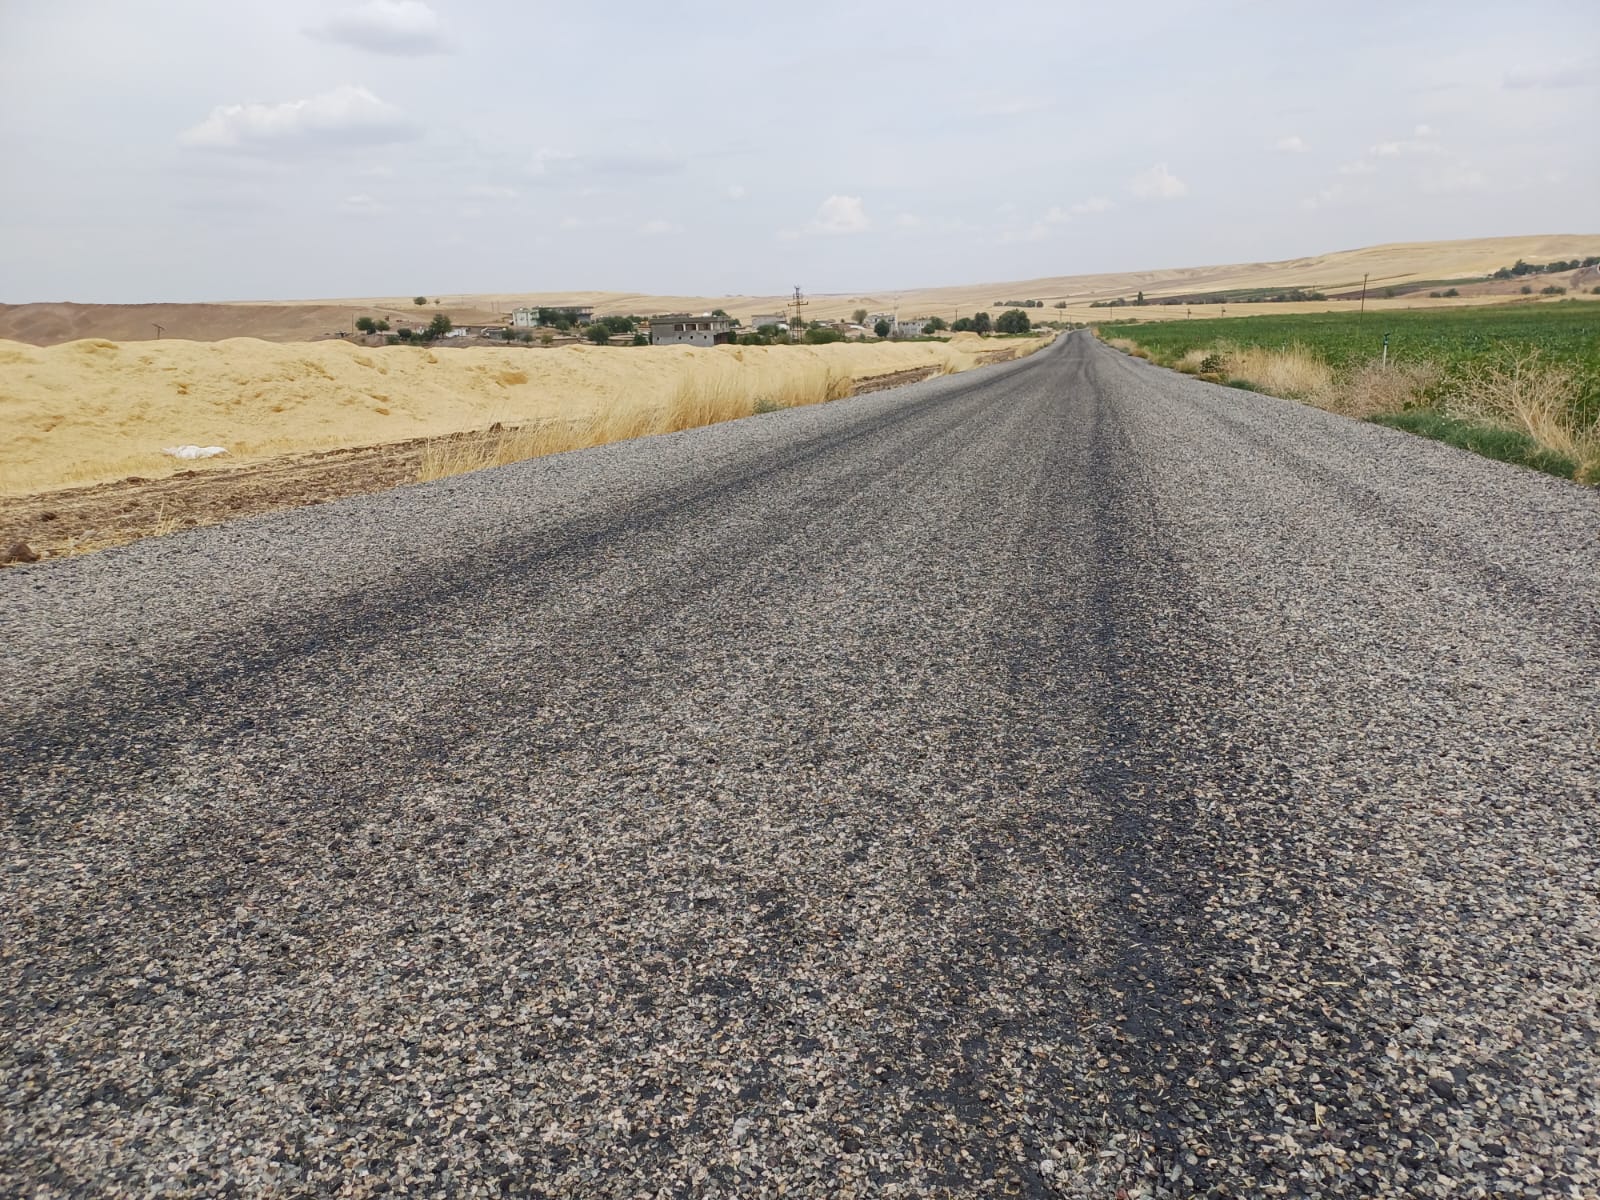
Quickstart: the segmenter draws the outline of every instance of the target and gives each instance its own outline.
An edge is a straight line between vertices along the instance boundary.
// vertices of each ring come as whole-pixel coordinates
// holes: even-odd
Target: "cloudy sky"
[[[1600,230],[1600,2],[1329,3],[1276,0],[870,4],[568,4],[450,0],[282,0],[252,5],[203,0],[0,0],[0,300],[188,300],[598,288],[709,294],[906,287],[1295,256],[1386,241]]]

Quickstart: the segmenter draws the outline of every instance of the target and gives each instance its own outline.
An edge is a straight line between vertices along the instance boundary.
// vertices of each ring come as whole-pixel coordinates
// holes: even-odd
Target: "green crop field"
[[[1250,316],[1231,319],[1099,322],[1102,337],[1133,341],[1146,358],[1219,382],[1292,396],[1484,454],[1581,481],[1600,482],[1600,304],[1585,300],[1445,309]],[[1371,369],[1382,358],[1387,337],[1389,371]],[[1287,376],[1277,367],[1298,364],[1299,375]]]
[[[1564,301],[1552,303],[1527,303],[1428,311],[1345,312],[1143,322],[1100,321],[1105,336],[1131,338],[1161,361],[1172,362],[1191,350],[1207,350],[1220,344],[1280,349],[1297,346],[1315,354],[1340,373],[1380,358],[1388,335],[1390,362],[1432,361],[1453,377],[1484,363],[1503,363],[1535,347],[1550,361],[1572,367],[1581,377],[1582,407],[1591,417],[1600,412],[1600,302]]]

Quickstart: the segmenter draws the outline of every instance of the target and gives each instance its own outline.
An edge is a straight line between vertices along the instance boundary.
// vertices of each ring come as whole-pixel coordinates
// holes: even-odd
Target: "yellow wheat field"
[[[885,343],[779,347],[571,347],[558,350],[363,348],[340,342],[283,344],[241,338],[209,343],[171,340],[123,344],[91,339],[44,348],[0,341],[0,494],[23,495],[65,486],[263,460],[284,454],[385,444],[487,428],[575,422],[589,431],[568,444],[585,444],[720,419],[725,403],[697,415],[683,397],[736,395],[742,412],[785,405],[780,397],[815,393],[818,382],[844,392],[864,378],[917,369],[950,372],[975,364],[977,351],[1036,350],[1045,340],[986,342],[969,335],[944,343]],[[198,464],[164,456],[162,448],[185,444],[224,446],[229,457]]]

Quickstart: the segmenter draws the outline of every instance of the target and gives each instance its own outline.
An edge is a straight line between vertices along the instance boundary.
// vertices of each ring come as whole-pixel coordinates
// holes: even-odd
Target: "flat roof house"
[[[727,317],[697,316],[689,314],[671,314],[649,318],[651,345],[686,345],[709,346],[734,342],[732,319]]]
[[[770,313],[768,314],[756,314],[751,317],[750,324],[751,328],[756,329],[767,326],[787,327],[789,316],[783,313]]]
[[[573,305],[554,305],[555,306],[520,307],[512,310],[511,323],[513,328],[523,329],[553,324],[558,317],[565,317],[572,325],[585,325],[593,321],[594,311],[593,306]]]

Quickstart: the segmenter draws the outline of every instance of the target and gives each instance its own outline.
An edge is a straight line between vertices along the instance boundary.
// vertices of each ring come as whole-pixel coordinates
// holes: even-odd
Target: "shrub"
[[[869,314],[867,309],[863,308],[858,308],[852,312],[851,317],[852,323],[863,326]]]
[[[1026,312],[1020,308],[1011,308],[1002,313],[995,323],[994,327],[997,332],[1004,334],[1020,334],[1027,333],[1030,328],[1030,320]]]
[[[434,340],[449,334],[453,328],[453,323],[447,315],[441,312],[435,314],[426,330],[425,336],[427,340]]]
[[[976,313],[972,319],[972,331],[984,336],[991,332],[992,326],[990,315],[986,311]]]
[[[873,330],[876,336],[880,338],[887,338],[892,328],[889,320],[880,318],[873,326]]]
[[[1528,285],[1524,285],[1519,288],[1520,294],[1529,295],[1533,293],[1532,287]]]
[[[543,346],[548,347],[552,345],[555,339],[553,333],[547,330],[543,332],[539,335],[539,343]],[[526,333],[522,336],[525,342],[532,342],[532,337],[531,333]]]
[[[587,327],[584,331],[584,336],[595,345],[604,345],[608,344],[611,332],[605,324],[597,321]]]
[[[807,330],[804,336],[804,341],[808,344],[826,344],[844,341],[844,335],[838,331],[830,328],[813,328]]]
[[[355,328],[362,333],[371,333],[376,332],[376,323],[373,318],[366,316],[361,316],[355,322]]]
[[[650,339],[647,334],[640,332],[635,332],[632,339],[632,346],[646,346],[650,345]]]
[[[1547,295],[1562,295],[1566,294],[1567,288],[1555,285],[1550,285],[1540,289],[1540,294]]]
[[[1443,296],[1446,298],[1452,298],[1459,297],[1460,293],[1458,289],[1454,287],[1452,287],[1443,292]]]
[[[425,306],[428,302],[428,298],[424,295],[418,295],[413,298],[414,305],[419,306]]]

